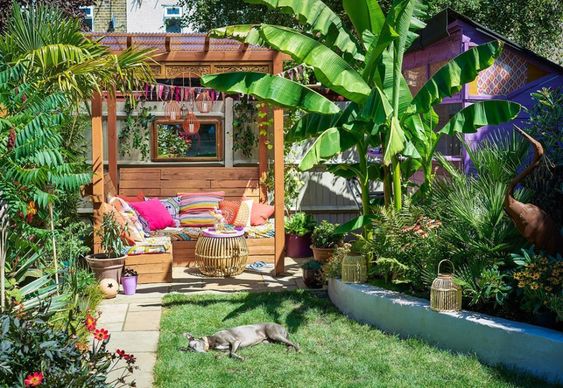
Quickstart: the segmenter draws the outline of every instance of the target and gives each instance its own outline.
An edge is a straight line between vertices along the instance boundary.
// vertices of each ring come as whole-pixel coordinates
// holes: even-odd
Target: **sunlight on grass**
[[[337,311],[326,296],[305,291],[286,293],[265,293],[257,294],[239,293],[231,295],[170,295],[166,296],[155,372],[156,384],[160,387],[322,387],[343,386],[352,387],[381,386],[403,387],[422,386],[493,387],[538,386],[538,381],[480,364],[475,357],[456,355],[435,348],[415,339],[404,340],[350,320]],[[270,321],[277,322],[289,328],[290,338],[301,346],[301,353],[287,352],[284,345],[266,344],[244,349],[239,352],[245,358],[243,362],[231,359],[218,351],[205,354],[187,353],[178,350],[187,344],[181,333],[189,332],[196,336],[210,335],[220,329],[241,325]]]

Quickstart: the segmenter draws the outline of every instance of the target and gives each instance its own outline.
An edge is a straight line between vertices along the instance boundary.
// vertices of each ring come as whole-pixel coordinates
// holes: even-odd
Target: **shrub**
[[[562,292],[563,270],[563,262],[560,256],[556,258],[535,253],[533,248],[527,250],[522,249],[520,253],[511,255],[514,263],[518,266],[512,277],[518,282],[517,287],[522,293],[522,308],[526,311],[536,314],[545,311],[551,311],[555,313],[558,321],[563,321],[563,296]]]
[[[125,380],[134,369],[135,357],[119,350],[115,353],[108,352],[107,345],[111,337],[106,329],[96,328],[96,321],[92,316],[88,316],[85,324],[94,337],[91,348],[70,332],[65,330],[54,329],[48,322],[51,314],[47,305],[43,305],[33,314],[27,314],[18,306],[14,306],[10,311],[0,316],[0,326],[2,330],[0,334],[0,386],[24,386],[26,380],[34,378],[43,385],[51,387],[94,387],[121,386],[125,385]],[[105,383],[109,372],[122,370],[121,377],[113,381]]]
[[[312,216],[303,212],[298,212],[287,218],[285,224],[285,233],[298,236],[304,236],[312,232],[316,224],[316,222]]]
[[[333,224],[323,219],[320,224],[315,227],[312,234],[312,243],[315,248],[332,248],[338,245],[342,241],[342,236],[334,233],[338,225]]]
[[[337,246],[330,260],[325,264],[324,269],[327,278],[340,278],[342,271],[342,262],[351,249],[351,244],[345,243],[340,246]]]

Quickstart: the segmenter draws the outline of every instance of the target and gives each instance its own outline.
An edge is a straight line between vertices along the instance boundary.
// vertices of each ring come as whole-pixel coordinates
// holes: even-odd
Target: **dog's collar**
[[[206,336],[202,338],[204,342],[204,350],[206,353],[209,349],[209,342],[207,337]]]

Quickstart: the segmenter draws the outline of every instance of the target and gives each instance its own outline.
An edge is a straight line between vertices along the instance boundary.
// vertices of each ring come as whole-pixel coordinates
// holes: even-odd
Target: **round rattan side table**
[[[248,257],[248,249],[246,241],[243,231],[234,231],[231,233],[218,233],[211,230],[205,232],[197,239],[195,250],[195,255],[199,270],[203,274],[207,276],[218,277],[231,277],[239,275],[244,271]]]

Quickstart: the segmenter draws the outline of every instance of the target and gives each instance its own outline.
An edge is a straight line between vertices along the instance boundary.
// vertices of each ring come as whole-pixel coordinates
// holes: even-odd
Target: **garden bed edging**
[[[563,383],[563,334],[554,330],[465,310],[455,313],[437,313],[431,309],[427,300],[413,297],[366,284],[348,284],[336,279],[329,279],[328,292],[331,300],[341,312],[354,320],[375,326],[387,332],[395,333],[405,337],[418,337],[439,347],[462,353],[474,353],[482,362],[492,365],[501,365],[526,372],[553,383]]]

